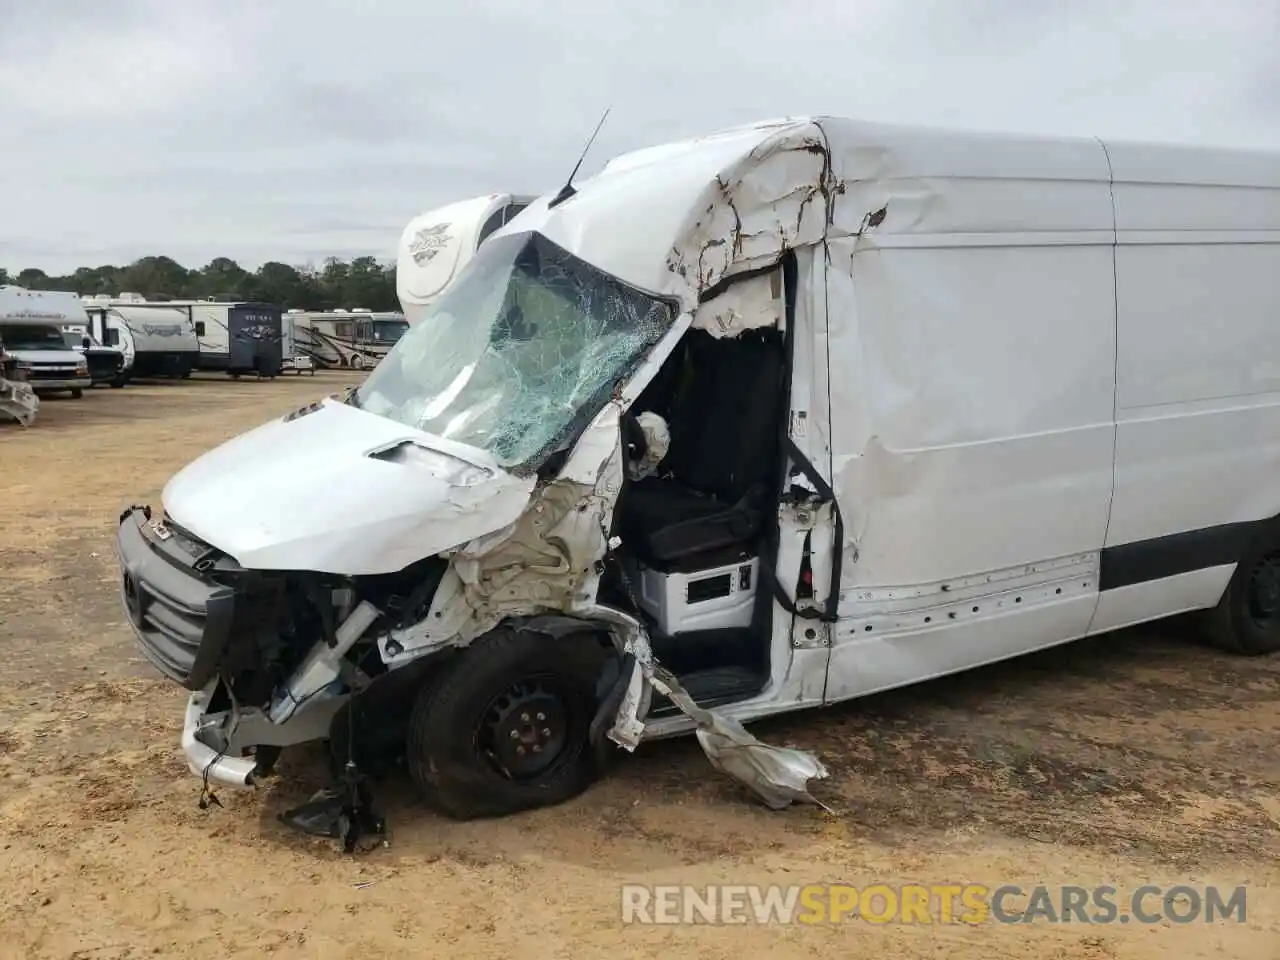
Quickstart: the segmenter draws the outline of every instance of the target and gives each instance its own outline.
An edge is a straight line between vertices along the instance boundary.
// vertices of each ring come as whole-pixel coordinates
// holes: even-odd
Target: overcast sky
[[[211,0],[14,0],[0,16],[0,266],[59,271],[165,253],[192,267],[223,254],[251,267],[268,258],[300,263],[329,255],[394,257],[398,234],[411,215],[446,202],[488,192],[542,192],[559,187],[605,105],[613,109],[583,172],[625,150],[771,116],[828,113],[882,120],[1151,139],[1280,145],[1280,2],[1276,0],[569,0]]]

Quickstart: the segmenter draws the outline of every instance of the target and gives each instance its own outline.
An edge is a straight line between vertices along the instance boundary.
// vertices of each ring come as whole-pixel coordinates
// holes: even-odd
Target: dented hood
[[[172,521],[253,569],[292,569],[353,575],[395,572],[413,562],[500,529],[515,521],[527,504],[535,481],[506,474],[482,451],[451,443],[329,398],[290,417],[271,421],[206,453],[172,478],[163,491],[163,505]]]

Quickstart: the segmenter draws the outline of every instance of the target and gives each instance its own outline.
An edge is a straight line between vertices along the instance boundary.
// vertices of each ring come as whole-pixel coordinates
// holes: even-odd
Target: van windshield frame
[[[674,326],[679,305],[633,287],[587,263],[536,231],[491,237],[348,399],[349,404],[432,435],[485,451],[506,471],[518,476],[536,473],[553,454],[570,446],[617,389]]]
[[[22,323],[0,323],[0,339],[9,351],[57,351],[64,352],[69,350],[60,324]]]

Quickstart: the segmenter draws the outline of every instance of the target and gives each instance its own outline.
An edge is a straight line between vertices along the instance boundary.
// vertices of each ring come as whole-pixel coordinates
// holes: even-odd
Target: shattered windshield
[[[399,341],[350,399],[354,405],[432,434],[488,451],[505,469],[536,468],[604,405],[615,385],[663,337],[675,318],[671,305],[632,288],[594,268],[535,232],[490,238],[421,319]]]

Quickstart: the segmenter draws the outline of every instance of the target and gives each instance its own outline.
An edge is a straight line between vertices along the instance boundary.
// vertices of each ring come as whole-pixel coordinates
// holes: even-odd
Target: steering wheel
[[[632,411],[628,410],[623,414],[621,419],[622,437],[625,450],[632,463],[637,462],[642,459],[648,450],[648,442],[643,430],[636,416]]]

